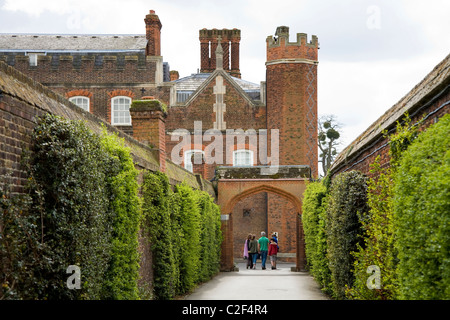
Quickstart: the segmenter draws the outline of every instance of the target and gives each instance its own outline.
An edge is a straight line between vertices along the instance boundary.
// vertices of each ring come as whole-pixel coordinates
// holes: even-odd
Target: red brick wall
[[[24,168],[21,164],[22,154],[24,150],[28,150],[31,142],[31,133],[35,125],[34,118],[43,114],[41,109],[31,107],[28,103],[22,101],[6,95],[3,95],[0,99],[0,177],[10,173],[10,178],[8,182],[11,186],[12,192],[23,193],[27,180],[27,175]]]
[[[356,151],[355,156],[348,158],[346,162],[341,164],[333,170],[333,176],[345,171],[357,170],[369,176],[370,176],[370,166],[375,160],[377,156],[380,156],[381,167],[390,167],[389,143],[389,139],[380,135],[372,141],[362,146]],[[419,111],[410,110],[412,123],[415,123],[431,112],[433,114],[425,119],[419,129],[421,132],[434,123],[445,114],[450,113],[450,105],[448,104],[444,106],[445,103],[450,101],[450,90],[448,90],[440,96],[440,97],[428,104],[426,108],[423,108]],[[395,123],[390,129],[390,133],[395,133]],[[424,101],[423,104],[425,104],[429,101]]]
[[[268,193],[268,216],[269,214],[268,223],[268,231],[269,239],[273,232],[278,232],[278,241],[280,249],[280,253],[288,253],[295,254],[297,246],[296,233],[296,223],[297,211],[294,205],[286,199],[276,194]],[[294,262],[296,258],[281,258],[282,261]]]
[[[159,150],[159,154],[160,172],[166,172],[166,162],[165,129],[165,113],[160,110],[160,106],[155,106],[153,107],[132,107],[130,110],[130,114],[132,119],[133,133],[133,137],[137,140],[151,147]],[[119,91],[120,96],[124,94]]]
[[[233,239],[233,255],[234,259],[242,259],[243,249],[243,245],[248,234],[255,234],[257,239],[260,237],[261,231],[265,231],[269,240],[273,232],[278,232],[279,238],[280,253],[285,253],[296,254],[297,246],[296,233],[297,235],[297,227],[296,223],[297,211],[295,207],[291,202],[279,195],[272,193],[261,192],[245,198],[238,202],[233,209],[232,214],[234,241]],[[279,260],[289,262],[296,262],[294,257],[288,258],[284,257]]]
[[[213,110],[213,106],[216,101],[216,97],[213,93],[213,87],[217,84],[214,78],[208,85],[196,98],[193,102],[186,106],[179,106],[170,108],[166,124],[167,130],[174,130],[180,128],[191,130],[194,128],[194,121],[202,121],[204,130],[213,129],[213,124],[216,120],[216,116]],[[251,104],[237,92],[237,90],[224,78],[224,85],[226,88],[226,93],[224,96],[224,102],[226,105],[226,111],[224,114],[224,120],[227,124],[227,128],[232,128],[234,129],[241,128],[245,130],[251,128],[256,129],[265,128],[265,116],[264,107],[258,107]]]
[[[249,233],[256,235],[256,239],[259,239],[261,231],[267,231],[268,220],[267,211],[267,198],[268,194],[264,192],[261,192],[243,199],[236,204],[232,212],[234,238],[233,255],[235,259],[242,259],[243,255],[244,242]],[[244,210],[249,213],[248,215],[244,214]]]
[[[49,53],[45,56],[38,56],[38,61],[37,66],[29,66],[29,56],[19,55],[15,55],[15,60],[14,67],[37,81],[49,86],[57,85],[62,86],[69,86],[84,84],[119,84],[124,85],[138,83],[155,83],[156,62],[147,58],[143,53],[127,53],[93,54],[91,53],[79,55],[60,55]],[[103,57],[103,63],[96,66],[95,57]],[[58,65],[52,65],[53,55],[59,61]],[[6,60],[6,56],[1,56],[0,60]],[[77,61],[77,56],[82,59]]]
[[[233,259],[228,258],[233,255],[233,249],[234,243],[230,241],[226,241],[226,239],[231,239],[233,234],[233,224],[231,220],[221,220],[221,229],[224,241],[222,242],[221,249],[221,261],[220,265],[221,271],[233,271],[234,267]]]

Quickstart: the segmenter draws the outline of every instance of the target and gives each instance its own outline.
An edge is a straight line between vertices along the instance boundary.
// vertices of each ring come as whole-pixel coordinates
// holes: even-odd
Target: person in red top
[[[278,253],[277,244],[274,238],[272,238],[271,237],[269,246],[268,255],[269,255],[272,267],[272,270],[276,269],[277,251]]]

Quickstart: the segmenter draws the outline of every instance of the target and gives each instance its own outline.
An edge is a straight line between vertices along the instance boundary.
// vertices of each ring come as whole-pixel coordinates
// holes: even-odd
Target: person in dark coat
[[[256,237],[253,233],[252,238],[249,243],[248,252],[251,257],[251,263],[250,268],[252,269],[256,269],[256,261],[258,254],[258,240],[257,242]]]

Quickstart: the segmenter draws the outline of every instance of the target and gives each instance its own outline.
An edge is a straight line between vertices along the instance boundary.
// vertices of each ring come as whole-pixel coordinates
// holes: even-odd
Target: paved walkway
[[[186,300],[323,300],[328,299],[326,295],[322,293],[318,285],[309,273],[305,272],[290,272],[291,268],[295,264],[282,263],[278,263],[276,270],[271,270],[269,261],[267,270],[261,270],[261,264],[258,262],[256,270],[247,270],[244,263],[238,263],[239,272],[221,272],[211,280],[198,287],[193,293],[185,297]]]

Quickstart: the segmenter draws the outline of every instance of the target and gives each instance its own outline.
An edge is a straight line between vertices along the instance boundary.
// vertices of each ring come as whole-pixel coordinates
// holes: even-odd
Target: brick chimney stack
[[[139,100],[134,100],[131,105],[130,110],[130,114],[132,119],[133,133],[133,138],[158,150],[160,169],[161,172],[165,172],[166,166],[165,126],[165,120],[167,116],[166,107],[158,100],[151,96],[146,96]]]
[[[199,32],[201,63],[200,73],[212,73],[216,68],[216,51],[220,37],[220,42],[223,52],[223,60],[222,58],[223,69],[232,76],[241,78],[239,66],[239,55],[240,33],[240,29],[224,29],[220,30],[216,29],[209,30],[205,28],[199,31]]]
[[[148,42],[146,49],[146,55],[151,56],[161,56],[161,31],[162,25],[159,19],[158,15],[156,15],[154,10],[150,10],[149,14],[147,14],[144,20],[146,25],[146,38]]]

